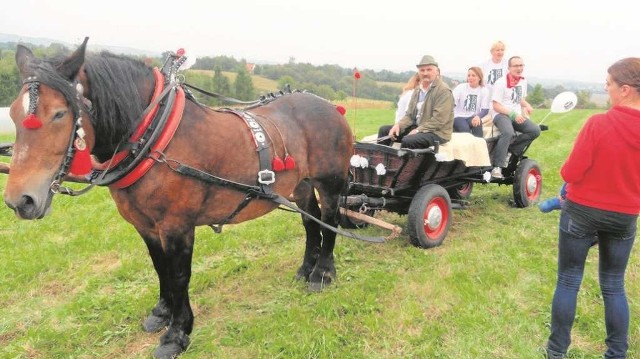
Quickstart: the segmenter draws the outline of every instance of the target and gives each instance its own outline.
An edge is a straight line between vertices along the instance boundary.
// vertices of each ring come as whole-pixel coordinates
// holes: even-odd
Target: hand
[[[515,118],[515,122],[518,122],[516,123],[521,124],[526,121],[526,119],[523,115],[517,114]]]
[[[419,132],[418,131],[417,129],[416,129],[412,129],[414,130],[410,131],[408,135],[413,135]]]
[[[388,134],[389,135],[391,139],[395,140],[399,134],[400,130],[399,128],[399,124],[394,124],[392,128],[390,130]]]
[[[475,127],[479,126],[481,124],[481,120],[479,116],[476,116],[472,119],[471,124],[474,128]]]

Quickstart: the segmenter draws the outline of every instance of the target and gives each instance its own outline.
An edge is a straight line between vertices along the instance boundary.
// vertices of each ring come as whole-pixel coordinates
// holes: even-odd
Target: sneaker
[[[491,177],[497,179],[503,179],[502,171],[500,167],[494,167],[491,172]]]
[[[562,208],[562,205],[564,201],[562,200],[558,197],[554,197],[543,201],[539,204],[539,208],[541,212],[546,213],[550,212],[554,210],[558,210]]]

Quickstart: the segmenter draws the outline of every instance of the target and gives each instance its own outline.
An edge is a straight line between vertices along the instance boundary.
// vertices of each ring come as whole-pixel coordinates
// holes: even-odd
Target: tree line
[[[396,103],[400,93],[398,86],[388,85],[383,83],[405,83],[414,73],[413,71],[395,72],[386,70],[378,71],[367,69],[359,70],[332,65],[323,65],[317,66],[307,63],[297,63],[293,57],[285,64],[256,64],[252,69],[253,74],[276,81],[279,90],[283,90],[288,86],[292,89],[306,90],[329,100],[343,100],[348,96],[388,101]],[[245,60],[227,56],[199,57],[193,66],[183,73],[187,82],[210,92],[247,101],[255,99],[262,94],[256,91]],[[15,61],[15,42],[0,43],[0,107],[10,106],[22,87]],[[529,87],[527,100],[534,106],[542,107],[549,106],[551,101],[557,94],[566,90],[561,86],[545,88],[539,84]],[[27,44],[37,56],[54,56],[67,54],[72,52],[61,44],[54,43],[48,46],[34,46]],[[578,100],[577,108],[596,108],[596,104],[590,101],[591,95],[590,91],[582,90],[577,92]],[[204,104],[212,106],[226,105],[224,101],[194,91],[194,95]],[[146,62],[160,67],[166,57],[166,52],[159,58],[139,58]],[[455,81],[443,75],[443,80],[452,88],[456,85]],[[237,74],[233,82],[222,72],[231,72]],[[355,70],[359,73],[359,80],[354,77]]]

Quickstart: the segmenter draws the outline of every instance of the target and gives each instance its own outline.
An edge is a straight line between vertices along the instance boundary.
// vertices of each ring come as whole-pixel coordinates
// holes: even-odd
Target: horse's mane
[[[116,55],[106,52],[95,54],[88,54],[84,65],[90,89],[89,98],[92,103],[92,122],[97,135],[95,149],[112,151],[121,140],[128,138],[137,124],[138,118],[147,105],[148,99],[142,99],[140,92],[145,87],[145,78],[152,78],[151,68],[141,61],[126,57]]]

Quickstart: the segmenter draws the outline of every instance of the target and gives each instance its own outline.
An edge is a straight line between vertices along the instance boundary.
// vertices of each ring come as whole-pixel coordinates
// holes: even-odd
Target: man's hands
[[[389,135],[391,139],[396,140],[399,135],[400,131],[400,127],[398,123],[397,123],[393,125],[388,134]]]

